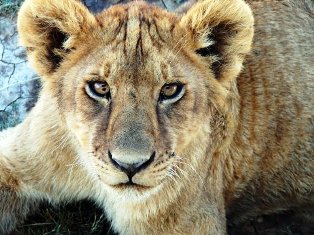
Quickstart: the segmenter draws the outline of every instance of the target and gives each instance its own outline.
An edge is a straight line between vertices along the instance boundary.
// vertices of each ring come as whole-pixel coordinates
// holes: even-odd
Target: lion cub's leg
[[[30,208],[34,202],[26,197],[27,196],[22,195],[20,188],[20,184],[18,180],[14,176],[7,168],[6,169],[4,165],[0,160],[0,234],[5,234],[11,231],[15,228],[17,223],[23,221],[28,213]]]

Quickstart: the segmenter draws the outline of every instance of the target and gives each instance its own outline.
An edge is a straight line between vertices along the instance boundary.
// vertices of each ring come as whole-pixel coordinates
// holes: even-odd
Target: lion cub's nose
[[[111,161],[114,166],[125,173],[126,173],[130,180],[135,174],[142,170],[143,170],[149,166],[154,160],[155,156],[155,152],[151,155],[149,159],[143,159],[137,162],[131,163],[127,163],[120,160],[115,159],[111,152],[109,151],[108,150],[108,154]]]

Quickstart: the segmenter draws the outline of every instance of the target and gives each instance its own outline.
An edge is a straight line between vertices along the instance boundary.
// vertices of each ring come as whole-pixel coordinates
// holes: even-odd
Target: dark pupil
[[[164,87],[164,93],[163,91],[164,95],[169,96],[173,95],[174,94],[176,90],[176,86],[174,85],[168,85]]]
[[[96,83],[95,86],[95,90],[99,93],[104,94],[108,92],[108,86],[105,84]]]

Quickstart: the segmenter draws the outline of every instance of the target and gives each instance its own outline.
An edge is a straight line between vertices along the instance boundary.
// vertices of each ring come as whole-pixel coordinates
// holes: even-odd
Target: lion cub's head
[[[240,71],[244,57],[250,50],[253,32],[253,19],[249,7],[241,0],[206,0],[198,2],[183,14],[177,15],[143,2],[133,2],[129,4],[114,6],[95,16],[90,13],[80,2],[73,0],[26,0],[19,14],[18,26],[22,44],[27,48],[29,58],[33,66],[43,78],[43,91],[41,95],[56,100],[60,114],[73,138],[72,143],[77,143],[76,150],[87,169],[96,179],[102,181],[114,191],[132,190],[139,193],[177,182],[176,176],[189,172],[191,167],[203,164],[206,151],[222,141],[219,128],[223,128],[224,118],[229,115],[224,112],[229,92],[236,77]],[[213,122],[216,112],[220,113],[220,125]]]

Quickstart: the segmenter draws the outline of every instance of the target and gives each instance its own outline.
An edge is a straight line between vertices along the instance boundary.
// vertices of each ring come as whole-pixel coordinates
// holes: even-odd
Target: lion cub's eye
[[[181,99],[184,93],[184,85],[180,83],[169,83],[171,84],[166,84],[162,87],[160,92],[160,96],[159,100],[164,103],[173,103]]]
[[[91,81],[86,84],[85,89],[88,95],[92,98],[96,100],[109,99],[111,98],[110,92],[110,88],[107,82],[97,81]]]

